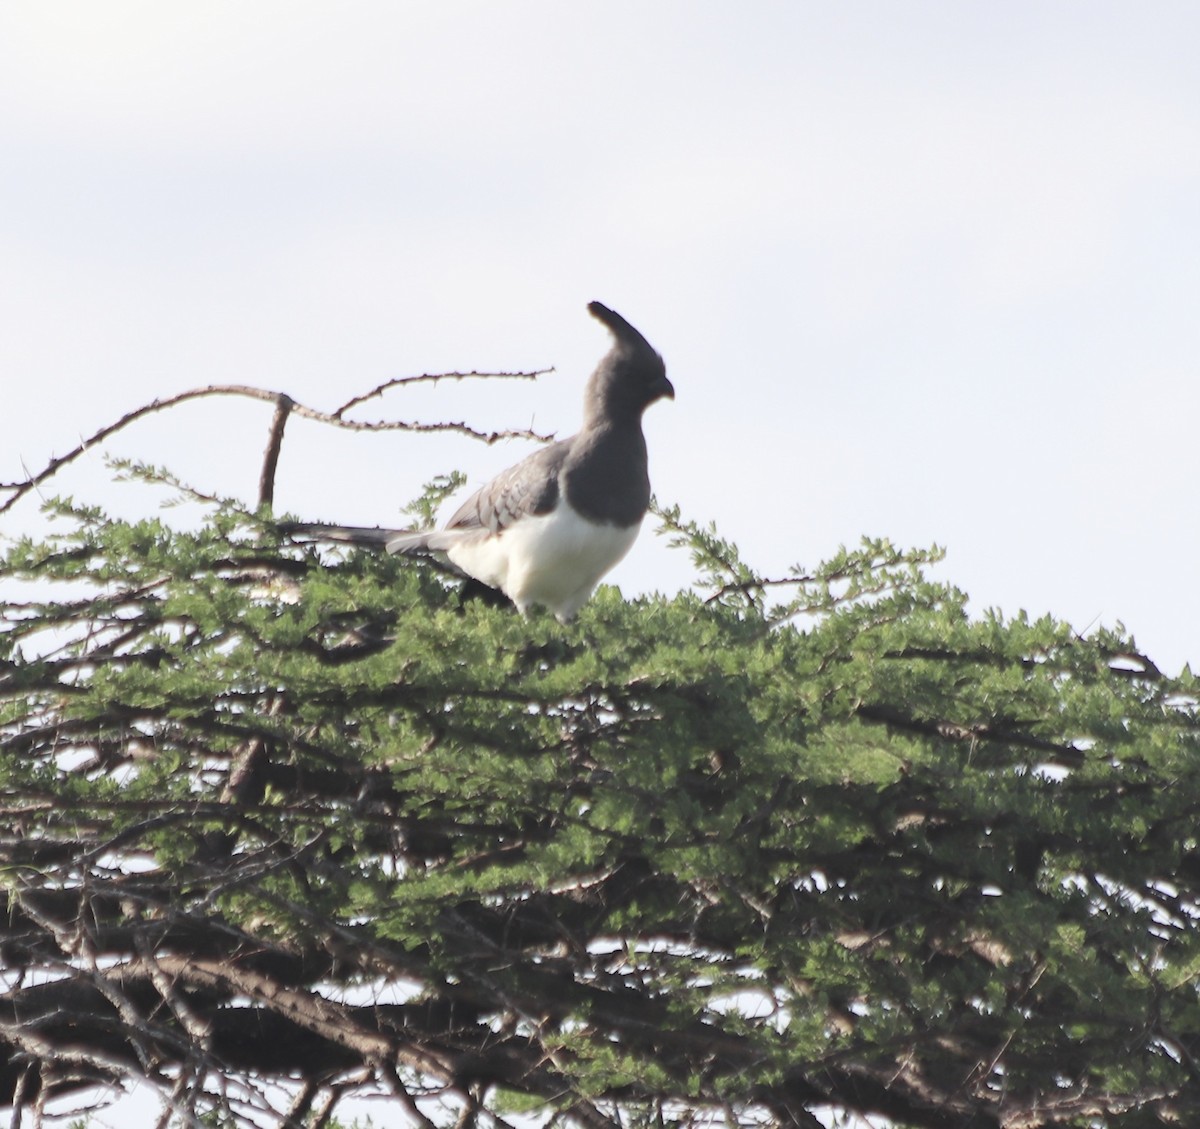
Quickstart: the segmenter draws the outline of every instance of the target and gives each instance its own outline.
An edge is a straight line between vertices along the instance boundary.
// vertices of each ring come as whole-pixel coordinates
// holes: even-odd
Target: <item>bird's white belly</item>
[[[601,578],[626,555],[636,539],[641,523],[626,528],[589,523],[561,503],[551,514],[524,517],[497,536],[464,539],[446,550],[449,558],[464,571],[484,583],[503,591],[523,613],[534,603],[549,608],[562,622],[570,619],[587,600]]]

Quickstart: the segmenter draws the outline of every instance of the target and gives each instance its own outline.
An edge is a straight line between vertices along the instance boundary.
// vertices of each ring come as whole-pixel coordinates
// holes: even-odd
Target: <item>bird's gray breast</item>
[[[650,493],[645,438],[639,428],[614,428],[579,434],[563,466],[562,480],[568,504],[585,519],[596,523],[626,528],[638,524],[644,516],[649,503]]]

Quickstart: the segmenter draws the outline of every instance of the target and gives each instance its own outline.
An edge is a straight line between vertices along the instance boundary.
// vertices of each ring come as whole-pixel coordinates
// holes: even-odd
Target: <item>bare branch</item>
[[[413,1123],[425,1129],[438,1129],[437,1125],[422,1112],[400,1077],[394,1066],[389,1061],[383,1061],[378,1064],[378,1071],[390,1090]]]
[[[546,443],[553,437],[526,429],[509,429],[484,432],[458,421],[429,424],[398,420],[348,421],[340,415],[354,400],[333,413],[313,409],[293,400],[284,393],[247,385],[225,384],[193,389],[168,397],[154,400],[125,414],[111,424],[102,427],[65,454],[51,459],[42,470],[21,482],[0,484],[0,490],[10,492],[10,497],[0,505],[0,513],[7,512],[22,498],[86,452],[129,425],[151,414],[194,400],[211,396],[239,396],[279,405],[286,401],[290,406],[288,412],[313,421],[353,431],[373,432],[404,431],[421,433],[434,432],[451,432],[465,435],[491,445],[503,439],[518,438]],[[263,475],[264,482],[275,473],[269,444]],[[283,423],[277,411],[272,437],[277,426],[281,437]],[[431,375],[413,379],[431,380],[437,378]],[[526,374],[502,374],[522,377]],[[531,379],[538,374],[528,374]]]
[[[349,410],[373,398],[378,397],[391,388],[447,380],[461,381],[465,379],[503,379],[534,380],[541,376],[551,374],[556,370],[552,367],[528,372],[482,372],[478,371],[423,374],[416,376],[393,378],[383,383],[366,393],[353,397],[331,413],[333,418],[339,419]]]
[[[272,420],[260,478],[258,505],[263,509],[273,506],[275,478],[286,422],[295,404],[290,397],[281,393],[278,398],[276,410]]]

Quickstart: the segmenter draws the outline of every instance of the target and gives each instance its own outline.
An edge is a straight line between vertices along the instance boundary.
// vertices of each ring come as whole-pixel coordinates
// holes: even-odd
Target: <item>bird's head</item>
[[[667,376],[662,358],[638,331],[617,313],[597,301],[588,304],[588,311],[612,331],[614,341],[609,353],[603,358],[589,380],[587,396],[589,413],[600,411],[609,416],[639,416],[648,405],[663,397],[674,399],[674,388]]]

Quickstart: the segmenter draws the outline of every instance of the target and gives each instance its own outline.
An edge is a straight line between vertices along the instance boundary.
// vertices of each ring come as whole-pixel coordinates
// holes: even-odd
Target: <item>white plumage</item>
[[[600,579],[626,555],[636,539],[641,523],[626,527],[590,523],[567,505],[560,505],[548,514],[528,516],[497,534],[465,530],[456,542],[445,549],[446,556],[465,572],[489,586],[503,591],[524,615],[534,604],[549,608],[562,623],[570,620],[590,597]]]

